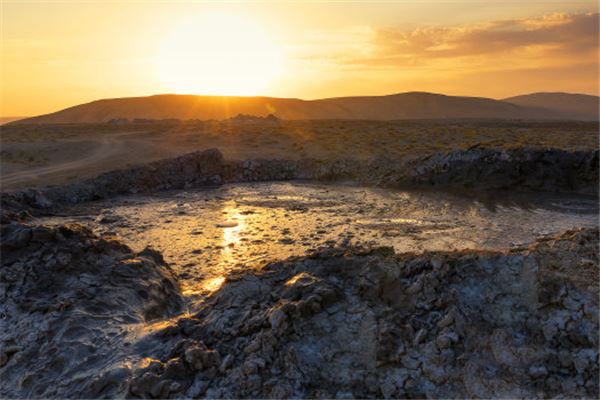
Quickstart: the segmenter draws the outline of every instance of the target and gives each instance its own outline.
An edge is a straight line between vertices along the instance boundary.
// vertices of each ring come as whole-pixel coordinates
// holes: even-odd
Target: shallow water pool
[[[218,287],[226,275],[235,269],[257,266],[267,261],[278,260],[294,255],[303,255],[323,246],[361,245],[368,246],[393,246],[397,252],[420,252],[428,250],[453,250],[475,248],[499,249],[521,246],[540,236],[554,234],[571,228],[597,226],[598,199],[579,195],[498,192],[490,193],[459,193],[394,190],[337,184],[331,185],[295,182],[237,184],[191,191],[163,192],[151,195],[138,195],[82,204],[63,210],[62,215],[45,218],[43,222],[52,224],[75,222],[85,225],[100,235],[117,236],[136,251],[150,245],[160,251],[178,274],[184,293],[189,296],[202,295]]]

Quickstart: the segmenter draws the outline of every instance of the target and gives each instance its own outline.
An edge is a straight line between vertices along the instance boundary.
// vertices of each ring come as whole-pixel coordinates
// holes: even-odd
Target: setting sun
[[[256,95],[261,93],[270,81],[280,73],[282,59],[281,52],[263,29],[250,21],[234,15],[222,14],[207,14],[201,17],[188,18],[177,25],[170,34],[166,36],[160,46],[157,59],[157,67],[159,75],[166,87],[177,93],[189,93],[219,95]]]

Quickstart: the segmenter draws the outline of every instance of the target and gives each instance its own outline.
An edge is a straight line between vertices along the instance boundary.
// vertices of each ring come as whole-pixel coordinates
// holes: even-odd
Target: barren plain
[[[259,121],[251,120],[51,125],[11,125],[2,128],[0,316],[0,396],[4,398],[500,398],[598,397],[598,132],[596,123],[574,122],[466,121]]]
[[[0,132],[0,182],[4,190],[71,182],[94,176],[100,173],[199,150],[218,148],[227,159],[240,160],[257,158],[276,159],[314,158],[321,160],[348,158],[364,159],[417,157],[438,152],[466,149],[476,145],[495,149],[518,148],[589,150],[598,148],[597,124],[593,122],[558,122],[468,121],[273,121],[231,121],[101,124],[5,125]]]

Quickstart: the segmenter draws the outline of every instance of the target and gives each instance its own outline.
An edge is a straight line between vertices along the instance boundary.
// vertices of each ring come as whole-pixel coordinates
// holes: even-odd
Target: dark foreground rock
[[[184,189],[233,182],[265,181],[302,179],[320,181],[351,180],[369,185],[392,186],[443,186],[453,188],[488,189],[510,189],[597,194],[599,178],[599,151],[584,151],[546,150],[519,148],[508,150],[498,150],[475,147],[467,150],[460,150],[413,159],[394,160],[386,159],[363,161],[349,159],[322,161],[312,159],[292,160],[264,160],[226,161],[217,149],[193,153],[128,169],[109,172],[83,182],[64,186],[2,194],[2,209],[20,210],[24,208],[45,209],[57,206],[107,198],[118,195],[173,189]]]
[[[3,232],[8,239],[18,235],[27,238],[2,243],[4,250],[0,280],[2,316],[0,383],[2,398],[27,397],[95,398],[100,397],[184,398],[455,398],[502,398],[598,397],[598,229],[570,231],[555,239],[539,241],[529,248],[507,252],[446,252],[395,255],[391,249],[327,249],[310,256],[272,263],[259,270],[233,275],[193,313],[165,320],[180,308],[181,302],[176,283],[159,255],[150,250],[135,255],[118,242],[101,240],[75,225],[52,229],[14,224]]]
[[[556,397],[599,398],[598,321],[598,229],[572,230],[554,239],[544,239],[527,248],[501,252],[478,251],[393,254],[392,249],[323,249],[308,257],[297,257],[227,276],[224,284],[193,311],[181,314],[183,301],[174,275],[158,253],[149,249],[137,254],[116,240],[100,239],[76,224],[51,228],[20,223],[17,215],[6,213],[2,225],[0,277],[0,396],[4,398],[389,398],[545,398]]]
[[[598,397],[598,230],[569,231],[555,240],[544,240],[527,249],[505,253],[482,252],[407,254],[395,255],[389,249],[324,251],[308,258],[298,258],[269,265],[259,272],[231,276],[196,314],[154,334],[142,347],[154,349],[133,374],[129,395],[135,397],[284,398],[505,398]]]
[[[100,394],[110,397],[124,393],[128,386],[130,372],[126,362],[129,352],[128,345],[134,335],[134,328],[150,321],[162,319],[180,311],[182,303],[177,284],[170,270],[159,254],[149,249],[137,254],[119,242],[99,239],[86,229],[76,225],[51,228],[14,222],[2,225],[0,281],[0,397],[5,398],[93,398]]]

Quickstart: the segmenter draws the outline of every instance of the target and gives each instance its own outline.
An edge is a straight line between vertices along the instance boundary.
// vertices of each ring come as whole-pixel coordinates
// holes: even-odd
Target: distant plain
[[[227,159],[276,158],[287,159],[310,158],[322,159],[349,158],[361,159],[413,157],[440,152],[464,149],[477,145],[493,148],[508,148],[521,147],[584,150],[598,148],[597,122],[542,122],[475,120],[454,120],[356,121],[337,120],[271,121],[225,121],[166,122],[113,124],[106,123],[82,124],[11,125],[2,127],[0,135],[0,181],[3,190],[60,184],[77,181],[114,169],[127,167],[208,148],[219,148]]]

